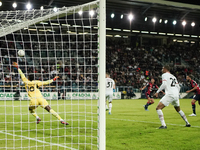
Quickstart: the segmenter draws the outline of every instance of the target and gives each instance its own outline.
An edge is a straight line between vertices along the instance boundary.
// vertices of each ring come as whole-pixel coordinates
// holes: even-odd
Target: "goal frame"
[[[99,36],[98,41],[99,61],[99,81],[98,79],[99,85],[98,83],[99,88],[98,95],[99,93],[98,104],[98,135],[97,145],[99,150],[105,150],[106,148],[106,122],[105,103],[105,99],[106,101],[105,94],[105,84],[106,64],[106,1],[104,0],[98,0],[99,4],[99,14],[98,19],[99,27],[98,34]],[[57,12],[51,13],[48,15],[30,20],[25,20],[19,23],[12,25],[5,27],[7,26],[3,26],[0,30],[0,37],[2,37],[22,29],[45,20],[49,18],[53,18],[55,16],[61,16],[65,13],[65,8],[61,9],[61,10]],[[76,5],[75,7],[69,8],[69,10],[72,9],[72,10],[76,9]],[[83,4],[84,7],[88,4]],[[37,10],[33,10],[36,12],[37,14]],[[16,21],[14,17],[13,20],[15,20]],[[96,3],[96,1],[93,2]],[[93,3],[92,1],[91,4]]]
[[[106,124],[105,105],[105,77],[106,69],[105,65],[106,55],[106,1],[104,0],[100,0],[100,9],[99,28],[99,121],[98,126],[99,124],[99,134],[98,132],[99,138],[99,150],[105,150],[106,148]]]

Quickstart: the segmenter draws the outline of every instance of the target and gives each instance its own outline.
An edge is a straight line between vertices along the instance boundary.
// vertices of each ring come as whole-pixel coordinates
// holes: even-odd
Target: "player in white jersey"
[[[108,73],[106,73],[106,110],[108,110],[107,101],[108,99],[109,105],[109,114],[111,114],[112,104],[113,93],[113,89],[115,89],[115,84],[114,80],[110,78],[110,74]]]
[[[176,77],[169,72],[170,70],[169,66],[164,66],[162,70],[162,84],[155,94],[156,97],[158,97],[158,93],[162,90],[164,89],[165,91],[165,95],[160,101],[156,108],[158,115],[158,116],[160,120],[162,125],[158,128],[161,129],[166,129],[167,127],[165,123],[163,114],[162,109],[166,106],[167,106],[171,103],[174,107],[175,109],[180,115],[186,123],[186,127],[190,127],[191,126],[188,121],[184,113],[180,108],[179,99],[179,95],[180,87],[176,78]]]

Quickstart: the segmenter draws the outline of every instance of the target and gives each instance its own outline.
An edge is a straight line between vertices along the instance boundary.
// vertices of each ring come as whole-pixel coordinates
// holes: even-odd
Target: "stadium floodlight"
[[[27,10],[29,10],[33,7],[32,6],[29,2],[26,6]]]
[[[162,23],[162,19],[161,20],[160,18],[159,23]]]
[[[147,19],[149,18],[145,17],[145,21],[147,21]]]
[[[176,25],[177,23],[177,21],[175,19],[173,22],[173,25]]]
[[[77,13],[80,15],[82,15],[83,11],[81,10]]]
[[[44,8],[44,6],[42,6],[41,5],[40,10],[43,10]]]
[[[182,23],[183,27],[184,26],[186,25],[186,21],[184,20]]]
[[[0,6],[2,6],[2,2],[0,0]]]
[[[133,16],[134,15],[130,14],[129,13],[128,18],[131,22],[133,20]]]
[[[17,7],[17,3],[15,2],[12,4],[13,8],[16,8]]]
[[[193,28],[195,26],[195,22],[192,22],[191,25]]]
[[[123,15],[122,13],[120,18],[123,19]]]
[[[94,10],[90,10],[89,13],[92,18],[94,14]]]
[[[55,12],[59,11],[58,10],[57,7],[54,7],[53,10]]]
[[[168,20],[165,20],[164,23],[167,24],[168,22]]]
[[[154,24],[157,20],[158,19],[154,17],[152,20],[152,21]]]
[[[111,15],[111,18],[114,18],[115,14],[113,12]]]

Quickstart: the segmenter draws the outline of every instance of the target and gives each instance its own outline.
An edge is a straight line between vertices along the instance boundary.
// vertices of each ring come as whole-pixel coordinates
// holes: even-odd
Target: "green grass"
[[[55,111],[59,112],[60,116],[70,123],[70,125],[66,127],[61,124],[51,115],[41,108],[37,108],[37,112],[43,121],[40,124],[36,125],[35,119],[28,111],[28,107],[29,101],[0,101],[0,149],[6,149],[5,146],[9,149],[28,149],[35,150],[37,144],[37,150],[51,149],[54,150],[58,149],[60,150],[65,149],[67,150],[71,148],[83,150],[97,149],[97,106],[96,108],[97,101],[82,101],[84,100],[65,101],[59,100],[61,101],[53,101],[49,102],[52,107]],[[106,149],[109,150],[183,150],[199,150],[200,148],[199,140],[200,126],[200,113],[198,104],[197,106],[197,117],[188,117],[188,115],[192,113],[190,100],[186,99],[180,100],[181,108],[185,113],[192,127],[188,128],[184,127],[185,123],[180,116],[174,109],[172,105],[169,106],[163,109],[164,117],[168,128],[165,130],[160,130],[156,129],[161,125],[155,109],[159,100],[156,100],[154,105],[149,106],[149,111],[144,111],[143,105],[146,103],[146,100],[140,100],[113,100],[113,104],[112,115],[108,115],[106,111]],[[58,145],[49,145],[53,143]]]

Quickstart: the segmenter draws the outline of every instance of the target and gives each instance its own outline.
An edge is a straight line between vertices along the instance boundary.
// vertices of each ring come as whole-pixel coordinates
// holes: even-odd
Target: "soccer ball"
[[[19,50],[18,53],[19,56],[22,57],[26,54],[25,53],[24,50]]]

